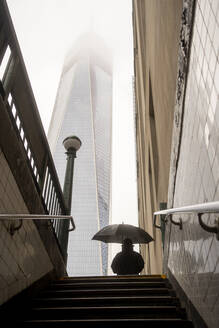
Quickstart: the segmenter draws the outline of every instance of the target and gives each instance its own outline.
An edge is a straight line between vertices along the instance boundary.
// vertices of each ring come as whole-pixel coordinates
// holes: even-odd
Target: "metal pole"
[[[66,168],[64,184],[63,193],[64,198],[67,209],[67,215],[70,215],[71,210],[72,196],[73,178],[74,164],[74,160],[76,157],[76,150],[72,148],[66,152],[67,156],[67,164]]]
[[[67,158],[67,162],[65,176],[63,192],[63,194],[67,210],[67,215],[70,215],[71,211],[72,195],[73,181],[74,161],[75,157],[76,159],[76,150],[72,148],[71,148],[66,151]],[[60,243],[62,248],[65,265],[67,262],[67,258],[68,256],[67,251],[68,245],[69,231],[69,227],[70,223],[69,220],[64,220],[62,221],[61,232]]]
[[[73,180],[74,162],[75,157],[76,159],[76,155],[77,149],[78,151],[81,146],[81,140],[77,137],[73,135],[68,137],[63,140],[63,145],[66,150],[67,160],[67,161],[64,184],[63,193],[66,209],[67,213],[64,214],[70,215],[71,211],[72,195]],[[60,236],[59,240],[62,253],[65,264],[67,264],[67,259],[68,255],[67,253],[69,233],[69,228],[70,222],[66,220],[61,221],[60,230]],[[72,228],[71,231],[73,230]]]

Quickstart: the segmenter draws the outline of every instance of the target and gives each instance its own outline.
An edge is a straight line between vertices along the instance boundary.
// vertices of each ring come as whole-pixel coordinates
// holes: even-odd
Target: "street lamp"
[[[67,160],[67,161],[64,184],[63,193],[65,202],[67,209],[67,215],[70,215],[71,211],[72,196],[73,178],[74,164],[74,160],[76,157],[76,153],[79,149],[81,146],[81,141],[78,137],[74,136],[69,136],[63,140],[63,144],[66,150]],[[63,250],[65,263],[67,263],[67,249],[68,245],[69,227],[69,220],[63,220],[62,223],[62,232],[61,245]]]

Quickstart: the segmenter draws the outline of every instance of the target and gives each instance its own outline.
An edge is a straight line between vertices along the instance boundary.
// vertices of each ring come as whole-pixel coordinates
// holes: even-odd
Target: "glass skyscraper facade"
[[[62,143],[65,138],[71,135],[76,135],[82,140],[82,146],[78,152],[75,161],[72,201],[72,214],[77,229],[70,233],[68,251],[68,274],[72,276],[95,275],[107,275],[108,257],[108,246],[92,239],[93,235],[104,226],[108,225],[110,220],[111,188],[111,164],[112,126],[112,78],[110,62],[106,57],[103,44],[95,37],[86,36],[76,44],[74,50],[67,56],[61,77],[48,135],[50,145],[61,184],[63,185],[66,165],[66,159]]]

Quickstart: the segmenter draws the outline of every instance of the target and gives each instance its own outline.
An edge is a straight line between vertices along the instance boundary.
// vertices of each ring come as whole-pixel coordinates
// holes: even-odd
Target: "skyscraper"
[[[82,275],[98,275],[107,274],[108,250],[107,245],[91,240],[92,236],[101,228],[109,223],[111,190],[111,152],[112,136],[111,132],[112,118],[112,83],[111,60],[103,43],[97,36],[88,34],[78,40],[66,58],[63,69],[58,90],[54,109],[49,129],[48,138],[61,184],[63,184],[66,164],[62,142],[66,137],[73,134],[78,136],[82,140],[82,145],[75,163],[72,202],[72,213],[77,229],[69,234],[68,261],[68,273],[73,276]]]

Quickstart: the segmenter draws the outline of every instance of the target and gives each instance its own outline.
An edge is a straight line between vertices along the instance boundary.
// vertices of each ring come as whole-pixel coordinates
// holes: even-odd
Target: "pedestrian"
[[[136,275],[140,273],[144,267],[144,261],[141,255],[137,252],[133,251],[133,245],[131,239],[126,238],[123,242],[122,247],[122,251],[117,254],[114,258],[112,262],[111,267],[114,273],[117,273],[117,275]]]

